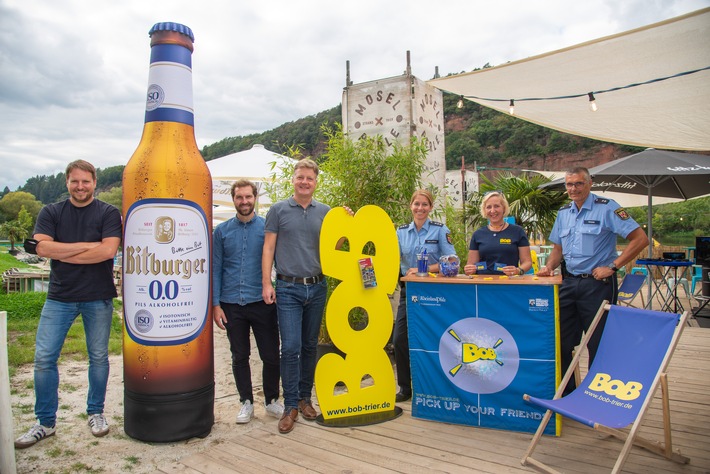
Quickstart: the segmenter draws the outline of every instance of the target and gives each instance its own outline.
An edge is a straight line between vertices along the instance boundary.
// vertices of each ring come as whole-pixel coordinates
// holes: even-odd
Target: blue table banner
[[[556,285],[488,284],[455,284],[407,282],[408,325],[413,387],[412,416],[437,421],[524,432],[535,432],[545,412],[523,401],[523,393],[542,398],[553,398],[559,378],[556,362],[557,332]],[[557,435],[557,417],[553,417],[544,433]]]

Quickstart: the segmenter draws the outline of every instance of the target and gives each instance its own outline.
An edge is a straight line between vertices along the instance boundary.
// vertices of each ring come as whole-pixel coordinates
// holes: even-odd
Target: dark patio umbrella
[[[652,200],[654,196],[683,200],[710,195],[710,156],[650,149],[589,169],[593,179],[592,192],[596,193],[611,192],[644,195],[648,196],[648,221],[647,225],[649,242],[653,242],[652,237]],[[564,189],[564,178],[550,182],[543,186]],[[649,258],[652,257],[652,245],[649,245]]]

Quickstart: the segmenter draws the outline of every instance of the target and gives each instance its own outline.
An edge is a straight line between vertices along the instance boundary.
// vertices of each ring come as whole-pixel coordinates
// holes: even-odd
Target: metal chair
[[[691,281],[691,287],[690,289],[691,295],[695,295],[696,291],[696,284],[702,280],[702,266],[700,265],[693,265],[693,273]]]
[[[640,273],[645,275],[648,276],[648,269],[645,267],[633,267],[631,273],[632,274],[638,274]]]

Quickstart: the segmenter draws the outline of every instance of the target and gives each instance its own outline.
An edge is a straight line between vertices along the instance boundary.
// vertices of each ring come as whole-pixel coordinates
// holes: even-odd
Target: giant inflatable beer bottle
[[[164,22],[155,24],[150,31],[151,43],[150,69],[143,134],[137,149],[125,168],[123,176],[123,205],[124,213],[123,270],[124,336],[123,340],[125,433],[134,438],[152,442],[168,442],[209,435],[214,420],[214,375],[210,293],[212,200],[212,185],[210,173],[197,147],[194,134],[191,57],[194,37],[189,27],[175,23]]]

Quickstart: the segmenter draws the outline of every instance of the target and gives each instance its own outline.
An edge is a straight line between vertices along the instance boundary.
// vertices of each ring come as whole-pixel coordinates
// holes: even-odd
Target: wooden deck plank
[[[216,451],[225,456],[232,459],[232,465],[239,468],[241,472],[247,471],[251,473],[270,473],[275,470],[281,472],[287,472],[295,474],[309,472],[307,469],[275,457],[271,453],[265,452],[258,452],[249,445],[242,445],[232,442],[223,443],[215,447]]]
[[[335,430],[327,430],[314,424],[306,426],[306,435],[313,444],[325,450],[333,450],[344,456],[366,459],[370,463],[379,468],[391,470],[400,470],[404,472],[440,472],[441,464],[437,459],[419,451],[414,452],[406,446],[401,446],[391,443],[391,438],[367,433],[364,438],[357,434],[362,432],[357,428],[342,428]],[[455,465],[448,467],[446,472],[466,472],[470,469],[460,463],[458,470]]]
[[[302,426],[304,422],[298,422],[292,434],[282,435],[274,431],[267,431],[263,429],[253,430],[242,436],[249,439],[245,444],[260,451],[264,449],[274,457],[317,472],[329,473],[344,470],[350,470],[354,472],[375,472],[376,468],[366,460],[349,457],[337,452],[322,448],[302,433],[308,430]],[[301,435],[296,434],[297,430],[302,431]]]
[[[411,417],[411,403],[399,404],[404,410],[403,415],[392,421],[375,425],[346,428],[330,428],[300,420],[291,434],[279,435],[273,425],[262,426],[245,433],[235,435],[233,439],[161,469],[161,473],[268,472],[350,472],[354,473],[421,472],[536,472],[532,467],[521,466],[520,461],[532,437],[531,433],[521,433],[434,422]],[[662,472],[699,474],[710,472],[710,385],[710,329],[689,326],[685,330],[668,370],[673,446],[692,459],[688,465],[677,464],[640,448],[633,448],[623,470],[630,473]],[[563,471],[583,474],[610,471],[622,446],[621,441],[603,435],[571,420],[564,420],[561,437],[545,436],[535,451],[535,458]],[[653,440],[662,440],[662,414],[659,389],[647,413],[640,435]]]

